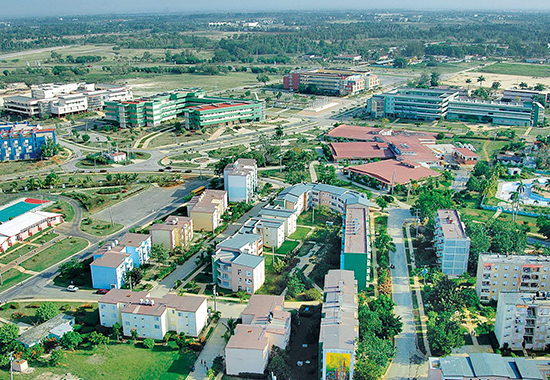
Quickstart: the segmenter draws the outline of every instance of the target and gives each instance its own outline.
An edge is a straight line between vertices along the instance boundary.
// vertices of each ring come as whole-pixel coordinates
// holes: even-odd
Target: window
[[[161,327],[158,325],[154,325],[155,330],[156,329],[159,329]]]
[[[130,322],[129,321],[125,321],[125,325],[128,326],[130,325]]]
[[[159,317],[154,317],[155,322],[156,321],[159,321]]]
[[[101,309],[104,309],[105,307],[105,305],[103,304],[101,304]]]
[[[116,318],[116,313],[113,313],[112,316],[114,318]]]
[[[495,278],[499,277],[499,273],[495,273],[494,276]]]
[[[238,275],[241,275],[242,274],[242,270],[240,269],[238,269],[237,272]]]
[[[240,276],[238,279],[238,280],[239,285],[242,281],[242,279]]]
[[[519,270],[519,266],[515,266],[515,268],[514,268],[516,271]]]
[[[252,276],[252,272],[250,271],[246,271],[246,275],[247,277],[251,277]]]
[[[514,278],[517,279],[518,278],[518,274],[514,274]]]
[[[509,283],[507,281],[503,281],[502,285],[503,284],[505,286]]]
[[[182,312],[178,312],[178,316],[181,317],[183,316],[183,313]]]
[[[505,266],[505,270],[509,270],[510,267],[509,266]]]
[[[507,277],[509,276],[507,272],[505,275],[504,273],[504,278],[509,278]]]

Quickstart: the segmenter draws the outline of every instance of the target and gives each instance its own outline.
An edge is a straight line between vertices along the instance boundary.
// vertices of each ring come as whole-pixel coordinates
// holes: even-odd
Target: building
[[[450,101],[448,107],[447,120],[459,120],[471,122],[484,122],[498,125],[517,126],[536,126],[544,121],[544,106],[537,102],[525,102],[521,103],[511,102],[474,100],[470,98],[457,98]]]
[[[134,268],[138,268],[142,265],[149,261],[151,250],[151,236],[143,234],[126,233],[120,241],[116,240],[103,244],[93,255],[94,261],[90,264],[93,288],[104,289],[120,289],[124,284],[126,274]]]
[[[236,376],[243,374],[263,374],[267,366],[270,351],[274,345],[284,350],[287,346],[290,338],[291,324],[291,316],[289,312],[284,310],[284,296],[252,295],[245,310],[242,314],[242,324],[238,325],[234,334],[227,343],[225,350],[226,374]]]
[[[242,234],[238,233],[221,242],[216,246],[216,251],[212,256],[212,267],[213,279],[216,284],[222,288],[231,290],[235,292],[243,290],[250,294],[254,293],[262,286],[265,281],[265,258],[262,256],[263,252],[263,240],[261,235],[250,233]]]
[[[115,101],[124,101],[132,99],[132,93],[130,88],[126,86],[104,84],[72,83],[67,84],[45,84],[31,87],[31,97],[21,96],[8,97],[4,99],[4,105],[5,111],[26,118],[64,117],[71,114],[101,110],[104,108],[106,102]]]
[[[362,57],[361,55],[353,54],[341,54],[334,57],[334,60],[342,61],[346,61],[353,62],[361,61]]]
[[[250,100],[238,100],[226,98],[207,97],[203,90],[196,88],[191,89],[179,90],[141,98],[133,101],[112,101],[105,104],[105,119],[117,123],[123,127],[157,126],[166,121],[180,117],[184,119],[183,123],[186,129],[198,129],[230,125],[246,122],[260,121],[265,118],[265,107],[263,102]]]
[[[357,204],[347,206],[343,217],[342,236],[342,246],[340,264],[340,269],[353,271],[359,291],[367,290],[367,284],[371,278],[370,272],[372,256],[370,240],[370,234],[369,211],[368,206]]]
[[[512,357],[504,357],[498,354],[486,353],[472,353],[467,356],[450,356],[438,358],[434,357],[429,357],[429,365],[428,380],[463,380],[486,379],[513,380],[541,380],[545,379],[537,367],[537,360],[528,360],[524,358]]]
[[[515,102],[517,103],[538,101],[542,104],[547,104],[550,100],[550,91],[547,90],[543,91],[530,90],[516,89],[505,89],[502,96],[501,101],[506,102]]]
[[[353,379],[355,356],[355,344],[359,336],[357,289],[357,282],[354,277],[353,271],[343,270],[330,270],[325,277],[324,293],[319,341],[319,354],[321,376],[321,380],[344,379]]]
[[[466,272],[468,264],[470,247],[470,239],[466,234],[464,224],[461,222],[459,214],[456,210],[447,210],[439,209],[436,214],[435,220],[434,243],[438,260],[441,264],[441,268],[442,272],[450,276],[460,276]]]
[[[524,349],[535,350],[545,350],[550,343],[550,326],[549,322],[550,312],[550,293],[544,292],[531,293],[505,292],[499,292],[494,332],[500,347],[506,347],[512,350],[521,351]]]
[[[354,95],[363,91],[371,89],[380,85],[379,79],[369,71],[363,71],[332,69],[299,69],[291,72],[283,77],[283,83],[284,89],[302,92],[319,93],[338,96]]]
[[[455,147],[452,154],[456,161],[461,164],[466,165],[474,165],[478,162],[479,158],[479,156],[469,149],[467,148],[457,148]]]
[[[254,192],[257,188],[257,167],[256,160],[240,158],[233,163],[226,166],[224,170],[224,188],[228,194],[228,202],[251,202]]]
[[[330,142],[328,145],[334,161],[337,162],[348,162],[354,164],[386,159],[395,158],[394,154],[390,149],[387,143],[381,142]]]
[[[404,159],[400,161],[393,159],[375,162],[349,167],[345,170],[353,180],[366,180],[372,186],[376,186],[382,188],[390,188],[397,184],[404,185],[411,183],[411,181],[422,181],[428,178],[434,177],[438,177],[442,174],[410,160]]]
[[[116,323],[122,325],[124,336],[131,336],[134,329],[140,338],[149,338],[157,340],[162,340],[168,331],[174,331],[178,334],[183,333],[189,336],[198,337],[207,323],[208,316],[207,297],[190,295],[182,296],[167,294],[161,298],[150,297],[148,291],[135,292],[119,289],[113,289],[97,301],[101,326],[111,327]]]
[[[228,200],[227,191],[223,190],[215,190],[207,189],[199,195],[192,198],[187,205],[188,214],[191,218],[193,222],[193,227],[194,231],[201,231],[214,232],[221,223],[222,221],[222,215],[226,212],[228,205]]]
[[[518,292],[527,293],[541,291],[550,291],[549,271],[550,267],[550,258],[542,256],[528,255],[514,255],[484,254],[479,256],[477,271],[476,288],[476,292],[481,302],[497,301],[500,292]]]
[[[127,156],[125,152],[119,151],[112,151],[104,153],[104,157],[108,160],[115,163],[119,163],[124,162],[127,160]]]
[[[442,119],[446,117],[450,101],[458,97],[458,91],[442,89],[402,88],[393,91],[375,95],[367,101],[367,109],[373,118],[397,118],[415,120],[423,120],[432,121]]]
[[[297,218],[299,213],[294,210],[287,209],[277,205],[273,206],[266,206],[259,211],[259,217],[264,218],[279,220],[284,223],[284,230],[285,238],[295,232],[297,227]]]
[[[384,131],[379,128],[371,127],[358,126],[354,125],[340,124],[329,131],[325,134],[324,139],[331,141],[344,141],[348,142],[350,141],[359,142],[363,141],[370,142],[374,142],[375,136],[380,135]]]
[[[54,127],[46,128],[39,125],[33,125],[26,123],[16,124],[0,124],[0,161],[11,161],[39,159],[42,147],[50,140],[57,144],[56,135],[56,131]]]
[[[62,214],[39,211],[30,211],[4,222],[0,224],[0,252],[4,253],[10,247],[50,227],[53,227],[64,222]]]
[[[60,313],[51,319],[41,324],[32,327],[22,333],[17,340],[19,342],[28,348],[41,343],[48,339],[57,339],[58,342],[67,332],[72,331],[75,323],[75,318],[64,313]]]
[[[152,240],[152,244],[161,244],[170,250],[174,250],[177,247],[185,248],[189,246],[193,238],[193,221],[190,217],[173,216],[169,216],[164,222],[151,225],[149,229]]]
[[[261,235],[263,239],[263,243],[264,247],[268,247],[274,250],[279,248],[285,240],[285,225],[284,221],[279,219],[259,218],[251,218],[243,225],[239,231],[239,233],[244,234],[252,233]]]

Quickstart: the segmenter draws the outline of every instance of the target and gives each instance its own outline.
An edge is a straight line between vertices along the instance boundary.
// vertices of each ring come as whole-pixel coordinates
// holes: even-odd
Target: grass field
[[[294,233],[289,236],[290,239],[299,240],[304,240],[306,236],[311,230],[310,228],[305,227],[301,227],[299,226]]]
[[[550,65],[533,64],[519,63],[495,63],[495,64],[478,69],[477,71],[482,72],[498,74],[509,75],[525,76],[536,77],[550,77]]]
[[[24,244],[20,244],[16,246],[15,245],[14,250],[8,250],[9,253],[8,253],[0,259],[0,263],[5,264],[7,264],[24,254],[28,253],[28,252],[36,247],[32,245]]]
[[[29,171],[33,171],[43,169],[49,167],[55,168],[56,164],[54,161],[17,161],[13,162],[0,162],[0,176],[12,174],[17,173],[23,173]]]
[[[299,244],[299,242],[295,241],[290,241],[286,240],[288,241],[283,242],[283,244],[274,252],[280,254],[287,255],[293,251]]]
[[[238,145],[234,146],[223,148],[214,149],[207,152],[209,157],[214,158],[222,158],[233,155],[234,154],[239,154],[244,152],[248,149],[243,145]]]
[[[33,257],[28,259],[21,264],[26,269],[39,272],[65,259],[82,250],[88,246],[88,241],[84,239],[76,237],[63,239],[42,251]]]
[[[91,221],[90,225],[84,222],[86,219],[81,222],[80,228],[82,231],[92,235],[99,236],[107,236],[112,234],[122,229],[124,226],[120,224],[115,223],[111,226],[110,222],[94,219],[89,218]]]
[[[57,201],[57,202],[52,205],[51,205],[44,209],[44,211],[55,212],[63,214],[63,217],[65,222],[69,222],[73,220],[75,215],[75,211],[74,209],[68,202],[64,201]]]
[[[0,292],[5,290],[30,277],[32,276],[29,274],[22,273],[17,270],[18,269],[13,269],[13,268],[3,273],[2,272],[2,277],[3,283],[0,287]]]

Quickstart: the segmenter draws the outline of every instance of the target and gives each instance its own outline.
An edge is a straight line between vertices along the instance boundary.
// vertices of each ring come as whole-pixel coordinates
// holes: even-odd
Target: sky
[[[160,13],[177,12],[238,12],[300,10],[324,10],[379,9],[383,7],[387,9],[429,9],[433,10],[450,9],[471,9],[480,10],[484,9],[499,10],[541,10],[550,11],[550,0],[530,0],[526,1],[508,0],[393,0],[389,2],[383,2],[372,0],[278,0],[274,1],[258,0],[209,0],[205,1],[183,0],[27,0],[23,2],[15,0],[0,0],[1,16],[6,17],[74,15],[122,13],[141,13],[156,12]]]

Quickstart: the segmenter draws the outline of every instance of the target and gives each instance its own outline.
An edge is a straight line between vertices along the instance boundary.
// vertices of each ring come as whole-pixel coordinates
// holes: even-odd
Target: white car
[[[69,285],[66,290],[69,292],[75,292],[79,290],[80,289],[76,286],[74,285]]]

